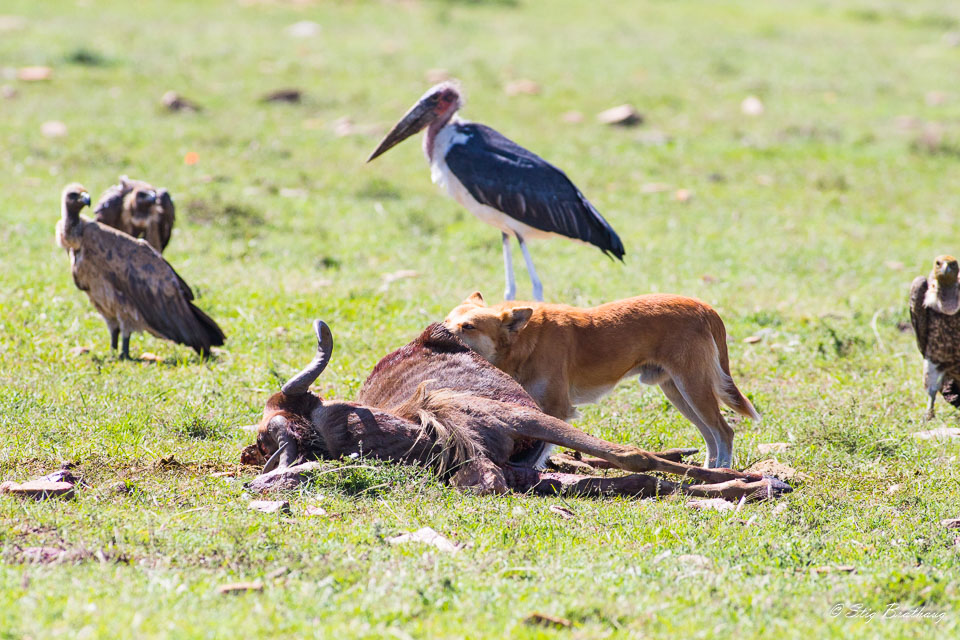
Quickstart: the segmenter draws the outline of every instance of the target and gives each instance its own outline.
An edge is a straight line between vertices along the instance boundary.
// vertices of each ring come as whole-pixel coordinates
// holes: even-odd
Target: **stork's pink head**
[[[458,82],[454,81],[445,81],[430,88],[390,131],[369,158],[368,162],[372,160],[409,137],[417,133],[432,124],[443,126],[464,103]]]
[[[433,107],[433,112],[436,118],[443,118],[451,115],[463,106],[464,102],[459,83],[455,80],[450,80],[438,84],[431,88],[423,95],[418,103],[426,102]]]

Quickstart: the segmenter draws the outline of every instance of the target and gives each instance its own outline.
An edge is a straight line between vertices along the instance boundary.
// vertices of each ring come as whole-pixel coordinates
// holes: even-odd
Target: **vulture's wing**
[[[561,170],[492,129],[483,125],[472,123],[459,123],[454,126],[463,139],[451,145],[445,156],[445,161],[450,170],[477,201],[500,211],[533,228],[562,235],[595,245],[604,252],[622,260],[624,249],[622,242],[610,225]]]
[[[192,304],[193,294],[189,287],[155,249],[143,240],[137,240],[103,225],[90,224],[84,231],[82,260],[86,271],[111,284],[127,313],[136,313],[151,333],[191,347],[201,354],[208,353],[211,346],[222,345],[225,337],[222,331],[212,319]]]
[[[947,374],[944,379],[943,385],[941,389],[941,392],[945,400],[956,408],[960,409],[960,385],[957,380],[949,374]]]
[[[94,209],[95,216],[96,220],[112,227],[116,228],[120,225],[122,213],[124,196],[129,192],[130,188],[125,182],[121,181],[121,183],[110,187],[102,194]]]
[[[913,327],[916,337],[918,349],[922,355],[926,356],[927,340],[927,331],[929,310],[923,305],[928,286],[926,277],[922,276],[918,276],[912,283],[910,294],[909,303],[911,323]]]
[[[175,208],[173,200],[167,189],[159,189],[157,192],[157,202],[160,208],[161,212],[159,223],[159,227],[161,246],[161,251],[165,249],[170,239],[175,219]]]

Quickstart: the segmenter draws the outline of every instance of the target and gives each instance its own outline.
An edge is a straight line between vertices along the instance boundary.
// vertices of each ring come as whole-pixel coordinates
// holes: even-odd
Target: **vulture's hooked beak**
[[[936,279],[943,285],[947,286],[956,284],[960,273],[960,265],[956,259],[951,256],[943,256],[938,258],[935,273]]]
[[[85,206],[90,206],[91,204],[91,199],[89,193],[85,192],[84,191],[81,195],[81,201],[84,207]]]
[[[421,131],[435,119],[436,115],[434,106],[425,99],[422,99],[412,107],[384,138],[376,149],[366,161],[369,162],[381,155],[407,138]]]

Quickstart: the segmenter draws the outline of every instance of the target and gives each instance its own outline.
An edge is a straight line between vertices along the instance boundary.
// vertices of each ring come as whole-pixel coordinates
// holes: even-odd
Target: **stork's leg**
[[[525,260],[527,270],[531,280],[533,288],[533,296],[536,301],[543,301],[543,294],[542,285],[534,267],[533,262],[523,237],[516,233],[516,236]]]
[[[929,402],[927,411],[924,417],[925,421],[935,418],[935,412],[934,407],[937,394],[942,387],[943,381],[943,372],[938,369],[937,365],[925,358],[924,363],[924,384],[927,390],[929,397]]]
[[[510,243],[510,237],[506,232],[502,232],[502,241],[504,261],[506,277],[506,287],[504,296],[505,300],[514,300],[516,295],[516,287]]]

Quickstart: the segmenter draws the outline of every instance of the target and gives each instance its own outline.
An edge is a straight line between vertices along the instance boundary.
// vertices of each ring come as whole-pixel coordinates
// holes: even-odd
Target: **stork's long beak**
[[[411,108],[384,138],[376,149],[366,161],[369,162],[381,155],[407,138],[417,133],[426,127],[435,117],[433,109],[426,101],[422,100]]]

